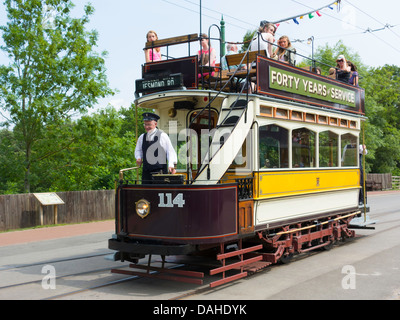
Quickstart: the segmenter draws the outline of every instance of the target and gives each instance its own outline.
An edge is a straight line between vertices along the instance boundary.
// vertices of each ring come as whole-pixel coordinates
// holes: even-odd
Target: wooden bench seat
[[[191,34],[187,35],[169,38],[153,41],[155,42],[146,42],[144,50],[145,49],[151,49],[149,48],[168,46],[175,45],[192,42],[200,40],[198,34]]]
[[[256,60],[257,55],[259,54],[265,56],[266,56],[266,51],[264,50],[259,51],[250,51],[248,52],[248,56],[247,58],[246,53],[243,53],[228,55],[225,56],[228,67],[229,70],[234,69],[236,69],[238,65],[243,64],[251,63]]]

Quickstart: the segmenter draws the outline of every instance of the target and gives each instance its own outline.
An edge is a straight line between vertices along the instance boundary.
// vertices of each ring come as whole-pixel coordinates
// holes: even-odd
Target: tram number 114
[[[178,193],[176,197],[172,200],[172,194],[170,193],[159,193],[158,195],[160,200],[158,206],[158,207],[163,208],[172,208],[176,206],[180,208],[183,208],[185,204],[185,201],[182,193]]]

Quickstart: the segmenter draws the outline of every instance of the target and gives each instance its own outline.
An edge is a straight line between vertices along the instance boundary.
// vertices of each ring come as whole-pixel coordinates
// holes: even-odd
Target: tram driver
[[[157,128],[157,122],[160,118],[159,116],[153,113],[148,112],[143,114],[143,120],[146,133],[143,134],[138,138],[135,150],[136,163],[140,168],[143,163],[142,178],[142,184],[152,184],[152,175],[158,173],[167,174],[169,173],[174,174],[176,173],[175,166],[177,163],[177,155],[172,145],[171,141],[166,133]]]

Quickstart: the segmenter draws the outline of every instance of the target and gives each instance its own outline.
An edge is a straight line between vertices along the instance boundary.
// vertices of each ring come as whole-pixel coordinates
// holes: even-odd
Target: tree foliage
[[[379,68],[369,68],[363,79],[361,80],[360,85],[365,88],[366,94],[366,114],[368,118],[366,128],[367,142],[369,145],[369,160],[371,171],[378,173],[391,173],[395,175],[400,175],[400,76],[400,68],[397,66],[386,65]]]
[[[97,32],[85,30],[94,9],[90,4],[85,7],[85,15],[81,18],[73,18],[69,15],[73,6],[71,0],[4,0],[9,20],[7,25],[0,27],[4,43],[0,49],[6,53],[11,61],[9,65],[0,66],[0,107],[7,112],[8,120],[4,125],[13,127],[13,137],[21,147],[20,151],[24,157],[24,191],[30,192],[31,180],[35,178],[35,174],[32,170],[33,166],[67,147],[72,141],[65,138],[55,143],[51,140],[45,141],[49,136],[48,131],[56,130],[53,135],[57,135],[58,126],[62,124],[74,113],[84,113],[97,102],[98,98],[111,94],[105,74],[105,53],[99,54],[94,51],[97,40]],[[41,148],[45,144],[48,148]]]
[[[134,107],[126,109],[122,108],[118,111],[113,107],[109,106],[90,115],[85,115],[75,121],[67,120],[55,128],[44,133],[44,139],[38,142],[37,149],[47,149],[45,144],[51,141],[56,144],[66,138],[70,142],[64,146],[60,145],[60,150],[42,160],[32,164],[31,188],[33,192],[113,189],[120,169],[134,167],[136,162],[134,155],[134,151],[136,144],[136,116]],[[0,169],[8,174],[0,176],[0,194],[23,192],[23,182],[24,176],[20,174],[24,162],[22,157],[11,156],[24,153],[14,138],[14,130],[3,129],[0,133]],[[137,179],[134,171],[123,176],[129,179]],[[138,111],[138,119],[142,119],[140,114],[146,110]],[[138,134],[143,133],[144,129],[140,127]]]

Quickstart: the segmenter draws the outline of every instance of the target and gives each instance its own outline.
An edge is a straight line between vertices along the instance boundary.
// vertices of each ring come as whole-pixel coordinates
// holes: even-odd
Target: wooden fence
[[[389,173],[385,174],[381,174],[369,173],[368,175],[367,173],[366,186],[367,190],[371,191],[380,190],[388,190],[392,189],[392,175]]]
[[[99,191],[60,192],[56,194],[66,203],[63,205],[59,205],[58,208],[57,220],[59,224],[79,223],[83,222],[105,220],[114,218],[115,204],[115,190],[101,190]],[[33,194],[20,194],[16,195],[0,195],[0,231],[32,227],[39,225],[39,214],[41,205]],[[53,206],[45,206],[43,209],[43,222],[45,225],[54,223]]]
[[[392,176],[392,188],[398,190],[400,190],[400,176]]]

